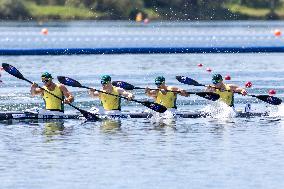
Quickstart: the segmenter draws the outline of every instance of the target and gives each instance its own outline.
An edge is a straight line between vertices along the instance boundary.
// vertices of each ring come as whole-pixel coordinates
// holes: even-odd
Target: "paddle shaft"
[[[219,90],[221,89],[214,86],[208,85],[200,84],[197,86],[211,87],[216,89],[220,89]],[[257,95],[254,95],[246,94],[246,96],[257,97]],[[223,90],[224,91],[232,92],[230,91],[232,90],[225,90],[227,89]],[[237,92],[237,94],[243,94],[241,92]]]
[[[164,91],[168,92],[181,93],[181,91],[174,91],[170,90],[166,90]],[[186,93],[191,94],[199,94],[199,92],[192,92],[186,91]],[[145,89],[147,88],[139,87],[134,87],[134,89]],[[162,90],[160,89],[148,89],[151,90]]]
[[[270,101],[268,101],[267,97],[269,97],[269,95],[254,95],[246,94],[247,96],[254,97],[258,99],[271,104],[277,105],[278,105],[279,102],[280,105],[282,100],[276,97],[273,98],[277,100],[276,102],[278,103],[275,104],[275,102],[273,103]],[[214,86],[201,84],[196,81],[192,79],[191,79],[194,84],[191,85],[198,86],[211,87],[216,89],[220,89],[219,90],[221,89]],[[237,92],[237,94],[242,94],[241,92]],[[223,90],[226,91],[231,91],[229,90]]]
[[[45,89],[42,87],[38,86],[38,88],[39,88],[50,94],[56,98],[62,101],[63,101],[65,100],[55,95],[49,91]],[[79,108],[75,106],[70,103],[67,104],[69,105],[75,109],[81,112],[82,110]],[[30,83],[31,84],[33,84],[33,82],[25,78],[21,78],[24,80]]]
[[[85,86],[81,85],[81,88],[92,89],[98,92],[113,96],[114,96],[128,100],[133,101],[139,103],[143,103],[145,102],[141,101],[133,99],[129,99],[126,97],[119,95],[112,94],[110,93],[95,89]]]

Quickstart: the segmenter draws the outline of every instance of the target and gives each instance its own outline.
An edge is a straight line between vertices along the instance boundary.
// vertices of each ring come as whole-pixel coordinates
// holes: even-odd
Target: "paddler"
[[[94,98],[99,98],[101,102],[101,104],[103,108],[97,109],[98,113],[108,115],[120,115],[121,111],[121,98],[118,96],[122,96],[127,98],[130,100],[134,98],[134,96],[132,93],[128,92],[121,88],[113,86],[111,82],[111,77],[108,75],[103,75],[101,78],[101,84],[102,86],[101,91],[106,92],[106,93],[97,92],[95,88],[89,90],[89,92],[90,96]],[[107,93],[111,93],[109,94],[105,94]]]
[[[234,107],[234,93],[239,93],[243,95],[243,96],[247,95],[247,91],[244,89],[236,85],[230,84],[225,84],[223,81],[222,75],[220,74],[214,74],[212,77],[212,81],[213,85],[209,85],[206,90],[208,92],[212,92],[216,93],[220,95],[220,100],[226,104],[231,107]]]
[[[45,109],[51,111],[65,112],[64,111],[64,103],[67,104],[71,103],[75,100],[73,96],[63,84],[57,84],[53,82],[53,78],[51,74],[47,72],[44,72],[41,76],[42,83],[45,85],[42,88],[46,89],[44,90],[40,88],[39,89],[38,85],[34,82],[31,86],[31,96],[40,95],[43,97],[45,104]],[[45,91],[46,90],[62,99],[64,99],[64,102]]]
[[[165,78],[163,76],[159,76],[155,78],[155,85],[157,86],[157,90],[152,90],[148,87],[146,87],[145,92],[147,96],[154,98],[155,102],[164,106],[171,112],[173,113],[176,111],[177,107],[176,105],[177,95],[178,94],[186,97],[190,95],[184,90],[177,87],[169,86],[167,86],[165,82]]]

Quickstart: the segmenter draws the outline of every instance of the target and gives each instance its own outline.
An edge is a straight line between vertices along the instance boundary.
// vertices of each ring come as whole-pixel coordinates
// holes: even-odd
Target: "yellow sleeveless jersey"
[[[177,106],[176,108],[176,103],[177,95],[176,94],[172,92],[168,92],[164,95],[160,90],[157,95],[156,100],[155,102],[164,106],[167,108],[175,108],[176,110]]]
[[[225,85],[225,91],[219,90],[221,89],[216,89],[215,93],[219,94],[220,96],[220,100],[226,103],[228,106],[233,107],[234,105],[234,93],[230,91],[230,86],[226,84]]]
[[[104,93],[100,93],[99,97],[101,101],[101,103],[104,109],[108,111],[111,110],[121,110],[121,99],[119,97],[110,95]],[[118,95],[119,95],[118,88],[113,86],[111,94]]]
[[[57,98],[45,91],[43,93],[43,98],[45,102],[45,107],[47,110],[51,110],[64,111],[64,102]],[[60,89],[58,85],[56,84],[55,89],[53,91],[49,90],[45,85],[43,88],[53,94],[63,99],[64,97],[63,93]]]

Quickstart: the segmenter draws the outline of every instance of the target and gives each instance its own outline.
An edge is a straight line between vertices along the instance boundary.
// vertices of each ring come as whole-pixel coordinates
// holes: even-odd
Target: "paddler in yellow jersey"
[[[46,72],[42,74],[41,78],[44,85],[42,88],[46,89],[44,90],[40,88],[39,88],[37,84],[33,83],[31,86],[31,96],[40,95],[43,97],[45,104],[45,109],[51,111],[65,112],[64,111],[64,103],[67,104],[71,103],[75,100],[73,96],[63,84],[57,84],[53,82],[53,78],[51,74],[47,72]],[[46,90],[62,99],[64,99],[64,102],[45,91]]]
[[[175,113],[177,108],[176,103],[177,98],[177,94],[178,94],[186,97],[190,95],[184,90],[177,87],[169,86],[167,86],[165,82],[165,78],[163,76],[159,76],[155,78],[155,85],[157,86],[157,90],[151,90],[150,88],[146,87],[145,90],[146,95],[150,97],[154,98],[155,102],[164,106],[169,110],[166,111],[169,111],[173,113]]]
[[[214,74],[212,77],[212,81],[213,85],[209,85],[206,90],[208,92],[212,92],[216,93],[220,95],[220,100],[226,104],[231,107],[234,107],[234,93],[239,93],[245,96],[246,94],[247,96],[247,91],[244,89],[238,86],[231,84],[225,84],[223,81],[222,75],[218,74]]]
[[[102,87],[101,91],[112,94],[114,95],[111,95],[99,92],[94,88],[89,91],[90,96],[94,98],[99,98],[101,102],[101,104],[103,108],[95,109],[96,112],[103,115],[120,115],[121,113],[121,98],[118,96],[122,96],[128,98],[129,100],[134,98],[134,96],[132,93],[128,92],[121,88],[113,86],[111,82],[111,77],[108,75],[103,75],[101,78],[101,83]]]

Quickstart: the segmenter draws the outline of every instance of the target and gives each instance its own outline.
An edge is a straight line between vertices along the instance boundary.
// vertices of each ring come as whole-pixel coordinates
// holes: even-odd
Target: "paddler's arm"
[[[61,84],[59,86],[60,90],[64,93],[63,94],[66,98],[65,97],[64,101],[65,104],[69,104],[73,102],[74,102],[74,97],[71,92],[69,92],[67,88],[66,89],[65,85]]]
[[[189,94],[184,90],[177,87],[171,87],[170,90],[176,92],[176,93],[182,95],[180,96],[184,96],[187,97],[191,95]]]
[[[31,90],[29,91],[31,91],[31,95],[34,96],[39,95],[43,95],[43,90],[37,87],[39,86],[35,83],[34,82],[31,86]]]
[[[244,89],[235,85],[230,85],[230,88],[233,92],[242,94],[243,96],[247,95],[247,91]]]
[[[128,100],[134,99],[134,95],[132,93],[128,92],[127,91],[123,89],[118,87],[117,90],[119,94],[120,95],[125,97],[129,99]]]
[[[158,90],[150,90],[150,88],[146,87],[145,90],[145,94],[150,97],[157,98]]]
[[[99,96],[99,92],[97,92],[95,88],[93,88],[89,90],[89,93],[92,98],[98,98]]]
[[[209,84],[205,90],[205,92],[215,92],[215,88],[212,86],[210,85]]]

